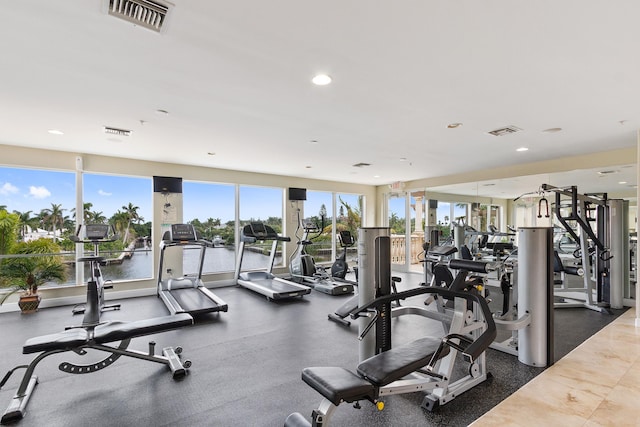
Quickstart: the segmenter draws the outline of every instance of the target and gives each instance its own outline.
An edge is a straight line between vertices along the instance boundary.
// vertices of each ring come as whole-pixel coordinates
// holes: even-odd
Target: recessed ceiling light
[[[524,152],[530,150],[526,147],[521,147],[515,150],[518,152]]]
[[[624,185],[622,184],[627,184],[627,182],[625,181],[619,181],[618,184]]]
[[[212,156],[213,156],[217,153],[213,152],[207,152],[207,155]]]
[[[52,130],[48,130],[48,133],[55,135],[62,135],[65,133],[61,131],[56,129],[50,129]]]
[[[558,127],[553,127],[555,128],[549,128],[542,131],[544,133],[554,133],[562,131],[562,128]]]
[[[318,140],[310,140],[309,143],[314,145],[318,144]]]
[[[464,124],[457,122],[455,123],[451,123],[447,125],[447,128],[452,129],[454,129],[462,126]]]
[[[601,171],[598,171],[597,174],[601,176],[609,175],[619,173],[619,171],[617,170],[605,170]]]
[[[305,166],[306,169],[310,169],[313,167],[310,165]]]
[[[319,74],[315,76],[314,76],[312,80],[312,82],[316,85],[322,86],[330,84],[332,82],[332,78],[328,75],[324,74]]]
[[[170,113],[166,110],[162,109],[157,109],[156,112],[157,114],[162,115],[167,115]]]
[[[482,185],[486,187],[492,186],[494,186],[497,184],[493,183],[487,183],[485,184]]]
[[[375,175],[372,177],[376,178],[380,178],[380,175]]]

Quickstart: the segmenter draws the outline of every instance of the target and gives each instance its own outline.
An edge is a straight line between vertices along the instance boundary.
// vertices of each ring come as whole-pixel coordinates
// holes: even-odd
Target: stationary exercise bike
[[[104,300],[104,289],[110,289],[113,287],[109,280],[105,282],[100,269],[100,264],[106,260],[99,255],[99,246],[101,243],[112,242],[116,240],[115,233],[111,225],[101,224],[88,224],[84,226],[85,234],[85,239],[80,238],[83,225],[79,226],[75,235],[69,238],[77,244],[83,244],[88,243],[94,245],[93,255],[84,257],[78,258],[77,262],[89,262],[90,279],[87,282],[87,303],[76,305],[72,310],[72,314],[85,314],[83,321],[83,326],[98,324],[101,312],[107,310],[120,310],[120,304],[105,305]],[[96,303],[88,303],[92,301]]]
[[[339,232],[338,236],[337,236],[341,247],[343,248],[342,254],[338,257],[336,259],[331,268],[331,277],[339,279],[344,280],[349,270],[348,262],[346,260],[348,248],[355,244],[355,240],[349,230],[344,230]],[[357,267],[353,269],[356,275],[356,280],[354,284],[358,283],[357,282]]]

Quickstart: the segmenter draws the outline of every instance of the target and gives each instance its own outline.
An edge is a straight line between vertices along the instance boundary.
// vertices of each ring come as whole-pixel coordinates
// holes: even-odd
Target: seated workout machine
[[[461,287],[459,293],[443,287],[424,286],[400,292],[392,292],[390,256],[390,229],[372,227],[359,229],[359,274],[360,306],[353,309],[350,315],[353,319],[359,319],[359,354],[361,362],[355,372],[339,367],[326,367],[304,368],[301,379],[325,397],[318,408],[313,411],[310,422],[297,412],[292,414],[285,420],[285,426],[291,427],[314,426],[329,426],[331,416],[341,402],[356,402],[354,406],[360,409],[359,400],[369,400],[381,411],[385,405],[379,398],[389,395],[419,392],[427,393],[421,405],[426,409],[432,410],[487,379],[484,353],[496,336],[496,330],[490,310],[484,297],[471,289],[476,283],[471,283],[468,289]],[[424,336],[406,344],[392,348],[392,318],[407,314],[416,314],[425,308],[406,306],[392,308],[394,302],[425,294],[435,294],[438,298],[453,301],[453,307],[438,317],[446,329],[444,338]],[[468,374],[453,381],[454,367],[459,352],[469,364]],[[466,282],[466,272],[461,272],[455,280]]]
[[[93,277],[87,283],[87,299],[84,308],[84,319],[80,326],[67,328],[63,332],[36,337],[28,339],[23,346],[23,354],[40,353],[27,365],[19,365],[8,371],[0,382],[0,388],[4,386],[16,370],[25,369],[20,385],[0,421],[3,424],[23,418],[28,403],[38,382],[38,377],[34,373],[38,364],[47,357],[59,353],[72,352],[81,357],[94,353],[90,349],[108,354],[99,361],[82,364],[70,362],[62,362],[58,367],[61,371],[72,374],[85,374],[99,371],[110,366],[121,356],[126,356],[167,365],[175,378],[185,375],[192,364],[189,360],[181,361],[182,347],[167,347],[162,350],[162,355],[155,355],[155,342],[149,342],[147,352],[128,349],[131,339],[184,327],[193,324],[193,318],[185,313],[130,322],[116,321],[100,321],[102,297],[99,281]],[[99,262],[98,257],[91,257],[91,263]],[[87,226],[88,238],[92,234],[91,227]]]
[[[355,407],[360,408],[358,401],[367,400],[375,404],[380,411],[384,408],[384,403],[379,399],[385,396],[415,392],[427,393],[423,400],[422,407],[432,411],[440,405],[448,402],[488,378],[483,354],[496,337],[496,328],[486,301],[482,296],[466,291],[456,292],[442,287],[421,287],[378,298],[366,305],[355,309],[350,316],[354,318],[374,314],[371,324],[379,320],[381,314],[393,301],[423,294],[432,294],[456,302],[448,333],[443,338],[424,337],[403,345],[384,351],[364,360],[359,364],[355,373],[342,367],[310,367],[302,370],[302,380],[321,394],[325,398],[312,413],[311,422],[299,413],[292,413],[285,421],[285,427],[328,426],[333,413],[339,404],[356,402]],[[454,382],[451,377],[458,352],[469,365],[468,375]],[[475,309],[468,311],[469,304]],[[480,312],[482,317],[476,317]]]

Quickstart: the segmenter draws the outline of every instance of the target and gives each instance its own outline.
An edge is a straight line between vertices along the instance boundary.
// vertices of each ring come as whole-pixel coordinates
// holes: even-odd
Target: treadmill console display
[[[86,238],[90,240],[97,240],[104,239],[107,237],[110,225],[100,224],[88,224],[85,226]]]
[[[196,239],[195,230],[193,226],[189,224],[171,224],[171,241],[175,242],[180,241],[195,241]]]
[[[253,237],[260,239],[261,238],[267,237],[268,233],[266,228],[264,224],[263,223],[259,223],[255,222],[257,223],[251,223],[250,225],[252,236]]]

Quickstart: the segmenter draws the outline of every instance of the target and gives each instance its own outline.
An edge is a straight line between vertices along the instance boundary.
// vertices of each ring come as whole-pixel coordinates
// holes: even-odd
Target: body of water
[[[120,281],[152,278],[157,272],[153,272],[153,258],[151,250],[137,249],[131,258],[125,259],[119,264],[110,264],[101,266],[101,271],[105,280]],[[208,248],[205,257],[203,269],[203,274],[210,273],[231,272],[235,270],[236,258],[234,248],[219,247],[215,248]],[[243,258],[242,271],[256,269],[267,269],[269,261],[269,256],[259,253],[245,250]],[[200,248],[194,247],[186,247],[183,252],[183,274],[197,273],[200,259]],[[75,285],[75,265],[69,265],[67,285]],[[89,277],[89,267],[85,263],[85,278]],[[279,265],[282,261],[282,257],[276,256],[275,265]],[[173,250],[178,250],[178,247],[166,249],[166,255]],[[165,264],[164,269],[172,266]]]

